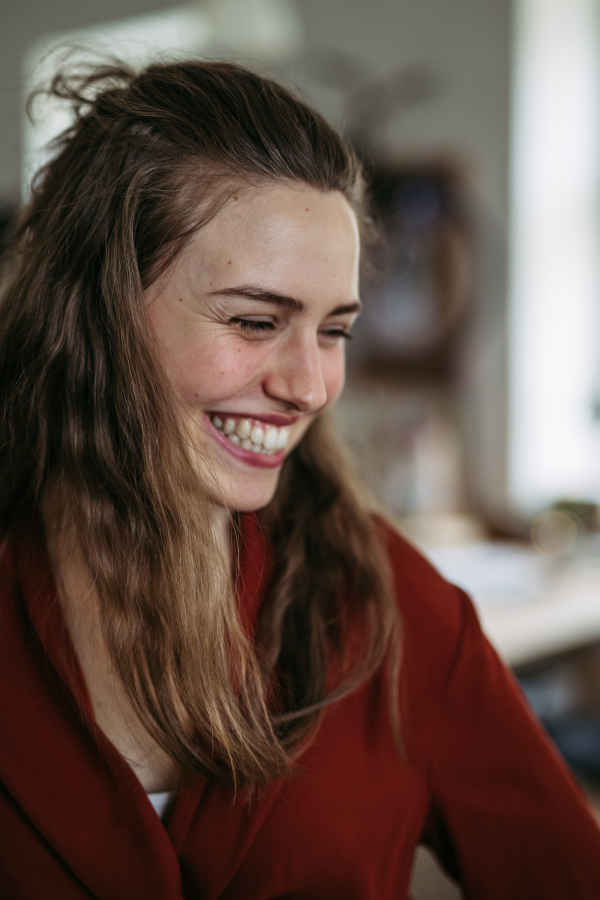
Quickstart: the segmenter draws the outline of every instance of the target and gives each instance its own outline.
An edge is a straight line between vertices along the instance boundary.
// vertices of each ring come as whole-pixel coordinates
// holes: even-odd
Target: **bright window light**
[[[68,67],[76,72],[79,61],[93,58],[104,59],[114,56],[135,67],[142,66],[154,59],[170,59],[205,52],[212,36],[210,22],[200,9],[189,6],[155,14],[127,19],[75,31],[51,35],[39,41],[31,49],[25,61],[26,85],[27,94],[40,85],[47,85],[63,60],[67,60]],[[34,122],[26,121],[23,136],[23,195],[27,196],[32,176],[46,159],[48,142],[70,124],[69,108],[55,98],[43,98],[43,102],[37,102],[34,108]]]
[[[257,61],[273,64],[287,61],[301,50],[304,40],[303,24],[294,0],[207,0],[203,3],[197,1],[152,14],[125,19],[60,34],[49,35],[35,43],[25,59],[25,85],[27,95],[40,85],[47,85],[65,58],[70,68],[76,69],[79,63],[91,57],[104,61],[111,55],[137,68],[156,60],[167,60],[211,56],[232,57],[242,62]],[[68,108],[60,102],[46,98],[35,106],[35,122],[25,121],[23,140],[23,195],[27,197],[32,176],[48,157],[47,143],[70,124]]]
[[[509,335],[509,493],[512,504],[527,515],[561,497],[600,501],[600,428],[594,416],[594,403],[597,399],[600,346],[600,231],[598,225],[600,146],[599,45],[596,22],[596,0],[516,0],[515,71],[513,106],[511,272]]]

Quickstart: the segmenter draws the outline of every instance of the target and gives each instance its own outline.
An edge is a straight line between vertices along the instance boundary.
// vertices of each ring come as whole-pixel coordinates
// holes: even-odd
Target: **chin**
[[[233,512],[255,512],[267,506],[273,498],[278,484],[279,474],[266,483],[256,484],[237,484],[234,489],[226,490],[219,496],[215,496],[215,500],[221,505]]]

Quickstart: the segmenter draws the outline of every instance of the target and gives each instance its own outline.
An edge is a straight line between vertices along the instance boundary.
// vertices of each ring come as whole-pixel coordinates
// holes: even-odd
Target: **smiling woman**
[[[73,104],[74,124],[56,141],[54,157],[39,174],[10,246],[0,317],[0,661],[0,883],[3,899],[124,900],[219,898],[406,898],[412,858],[419,839],[432,846],[470,898],[597,898],[600,894],[600,840],[595,823],[482,633],[469,600],[441,578],[364,500],[327,424],[326,411],[343,389],[345,343],[358,312],[360,236],[366,225],[363,176],[354,154],[321,118],[279,85],[231,64],[190,62],[150,67],[139,73],[114,65],[54,81],[51,92]]]
[[[344,341],[359,309],[358,292],[359,237],[355,214],[340,192],[320,193],[313,189],[283,184],[250,191],[235,197],[189,242],[174,265],[146,291],[147,311],[158,345],[160,357],[181,404],[197,433],[197,442],[212,465],[211,495],[221,506],[238,511],[264,508],[274,495],[283,459],[300,441],[314,419],[338,397],[344,381]]]

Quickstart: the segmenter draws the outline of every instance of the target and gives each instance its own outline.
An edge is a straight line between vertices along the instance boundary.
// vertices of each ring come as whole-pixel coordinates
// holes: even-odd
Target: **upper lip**
[[[279,427],[284,427],[293,425],[301,416],[292,416],[292,417],[274,414],[270,414],[239,412],[229,412],[218,410],[208,411],[208,415],[216,415],[223,420],[228,418],[245,419],[252,419]]]

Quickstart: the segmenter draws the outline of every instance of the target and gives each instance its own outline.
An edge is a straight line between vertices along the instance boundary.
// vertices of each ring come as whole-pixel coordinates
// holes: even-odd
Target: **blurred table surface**
[[[420,548],[448,580],[466,590],[474,601],[483,629],[504,660],[511,666],[519,666],[600,640],[600,538],[595,536],[581,542],[571,556],[559,560],[544,556],[527,544],[479,541],[435,548],[421,543]]]

